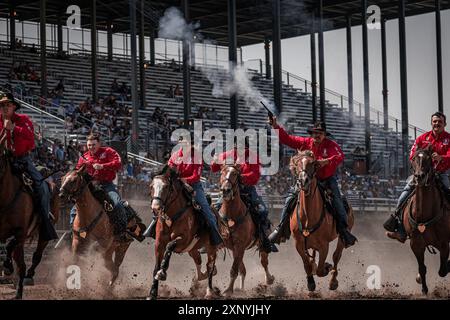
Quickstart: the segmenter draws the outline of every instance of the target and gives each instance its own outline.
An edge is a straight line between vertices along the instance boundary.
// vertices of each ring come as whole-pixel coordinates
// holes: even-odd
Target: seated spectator
[[[174,98],[174,92],[173,85],[170,85],[169,89],[167,91],[165,96],[169,98]]]
[[[62,79],[61,79],[56,86],[54,90],[56,94],[57,95],[61,97],[63,97],[64,88],[63,81]]]
[[[115,78],[112,83],[111,86],[111,93],[120,93],[120,88],[116,78]]]
[[[183,99],[183,94],[181,90],[179,85],[177,84],[174,91],[174,96],[176,101],[179,101]]]

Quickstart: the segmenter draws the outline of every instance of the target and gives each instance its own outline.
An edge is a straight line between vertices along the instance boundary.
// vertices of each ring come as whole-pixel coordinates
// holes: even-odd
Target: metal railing
[[[282,79],[285,85],[286,85],[298,93],[311,94],[313,86],[315,86],[317,90],[317,97],[319,100],[320,94],[318,81],[315,85],[310,81],[306,79],[287,71],[282,70]],[[325,88],[325,99],[328,103],[344,110],[348,113],[351,105],[348,97],[335,91]],[[266,76],[266,66],[264,61],[260,59],[251,59],[244,62],[244,65],[248,70],[256,72],[262,76]],[[382,126],[384,122],[384,113],[382,111],[370,106],[370,120],[380,126]],[[358,101],[353,98],[353,117],[364,118],[365,107],[364,103]],[[393,116],[388,115],[388,127],[394,132],[400,133],[399,128],[399,123],[401,126],[401,121]],[[409,124],[409,134],[415,139],[418,134],[426,133],[426,131],[416,126]]]

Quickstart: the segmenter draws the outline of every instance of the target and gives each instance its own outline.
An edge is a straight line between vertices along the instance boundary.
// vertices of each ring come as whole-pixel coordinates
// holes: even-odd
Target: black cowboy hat
[[[309,126],[309,127],[307,130],[308,133],[311,134],[314,132],[321,132],[326,134],[326,136],[331,136],[331,134],[326,130],[326,126],[325,122],[321,121],[316,121],[313,126]]]
[[[20,103],[17,102],[12,94],[8,92],[1,92],[0,90],[0,105],[4,103],[12,103],[16,106],[15,110],[17,111],[21,107]]]

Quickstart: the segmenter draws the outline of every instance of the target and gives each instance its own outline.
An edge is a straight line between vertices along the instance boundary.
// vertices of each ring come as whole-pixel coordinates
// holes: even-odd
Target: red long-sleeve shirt
[[[171,156],[168,162],[169,166],[177,170],[181,178],[183,178],[190,186],[200,181],[203,163],[197,164],[192,161],[193,153],[189,161],[183,161],[183,149],[181,148],[178,152],[174,152]]]
[[[120,155],[113,149],[109,147],[100,147],[98,151],[93,155],[89,151],[84,154],[83,157],[80,157],[76,167],[78,170],[83,164],[88,163],[86,167],[87,173],[93,177],[93,179],[102,182],[112,182],[115,178],[117,173],[121,168],[122,165]],[[103,169],[95,170],[93,167],[94,164],[103,164]]]
[[[432,151],[442,156],[442,161],[439,162],[436,167],[436,171],[440,172],[444,172],[450,169],[450,133],[443,131],[440,135],[436,137],[432,130],[419,136],[416,140],[414,144],[411,149],[410,156],[410,160],[411,160],[417,148],[423,149],[430,145],[432,146]]]
[[[7,146],[10,150],[13,149],[13,155],[16,157],[20,157],[26,155],[27,153],[35,148],[34,131],[33,125],[30,119],[27,115],[14,113],[13,117],[11,119],[15,126],[13,130],[13,142],[11,139],[11,131],[6,130],[7,138]],[[0,133],[4,128],[4,120],[1,114],[0,117]]]
[[[274,128],[278,130],[280,142],[292,148],[300,150],[311,150],[314,154],[317,160],[327,160],[330,162],[325,166],[317,170],[317,177],[321,180],[326,179],[334,175],[338,166],[344,161],[344,155],[340,147],[336,142],[326,138],[318,145],[314,144],[314,139],[310,137],[304,137],[289,135],[286,132],[282,127],[277,126]]]
[[[247,147],[245,150],[245,160],[238,159],[239,154],[236,149],[233,149],[220,154],[218,157],[218,163],[226,163],[226,160],[233,159],[233,162],[240,164],[241,173],[240,175],[242,183],[246,185],[252,186],[257,184],[260,178],[261,174],[261,166],[260,161],[257,155],[252,155],[250,150]],[[217,163],[213,162],[211,165],[211,169],[214,173],[221,169],[221,165]],[[255,163],[250,163],[251,155],[256,159]]]

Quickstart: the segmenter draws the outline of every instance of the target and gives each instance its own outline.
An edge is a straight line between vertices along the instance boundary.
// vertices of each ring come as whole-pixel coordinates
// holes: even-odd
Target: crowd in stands
[[[14,61],[10,68],[9,75],[9,79],[12,80],[33,81],[37,83],[39,86],[40,82],[40,78],[37,72],[34,68],[29,62],[23,61]]]

